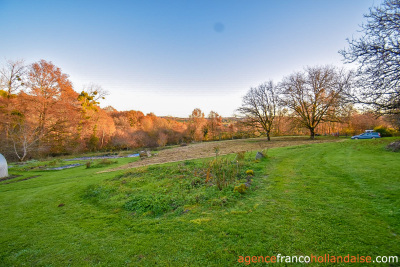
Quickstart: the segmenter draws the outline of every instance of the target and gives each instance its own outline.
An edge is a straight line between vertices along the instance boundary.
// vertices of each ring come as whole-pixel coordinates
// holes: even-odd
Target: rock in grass
[[[257,152],[256,156],[255,157],[256,160],[258,160],[266,157],[265,156],[262,152]]]
[[[388,145],[387,145],[386,149],[394,152],[399,152],[400,150],[400,140],[396,140],[398,141],[393,142]]]
[[[147,158],[152,156],[150,151],[141,151],[139,154],[140,158],[143,159]]]

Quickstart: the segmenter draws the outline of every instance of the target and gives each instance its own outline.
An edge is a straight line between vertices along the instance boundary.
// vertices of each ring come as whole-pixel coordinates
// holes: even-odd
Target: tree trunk
[[[315,139],[315,129],[314,128],[310,128],[310,139],[313,140]]]
[[[270,132],[266,132],[267,134],[267,140],[270,141],[271,141],[270,134]]]

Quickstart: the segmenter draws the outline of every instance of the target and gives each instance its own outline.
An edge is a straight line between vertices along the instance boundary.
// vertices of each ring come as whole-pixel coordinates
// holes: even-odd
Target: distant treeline
[[[256,137],[265,134],[255,128],[248,125],[239,118],[223,118],[216,112],[212,111],[206,116],[200,109],[195,108],[188,118],[158,117],[152,113],[146,115],[139,111],[118,111],[110,106],[103,108],[99,107],[100,102],[107,96],[107,92],[97,85],[93,84],[83,87],[80,93],[76,92],[68,76],[51,62],[43,60],[26,66],[23,61],[8,61],[1,70],[0,97],[0,153],[4,155],[10,160],[25,160],[30,158],[79,153],[89,151],[108,151],[140,148],[145,147],[159,147],[199,141],[222,140],[240,138]],[[345,134],[349,135],[381,125],[387,125],[383,118],[376,118],[370,113],[361,114],[356,111],[349,111],[348,116],[343,117],[341,122],[331,123],[321,123],[317,129],[317,133],[324,134]],[[282,115],[276,117],[272,135],[290,135],[307,134],[306,130],[288,116]]]

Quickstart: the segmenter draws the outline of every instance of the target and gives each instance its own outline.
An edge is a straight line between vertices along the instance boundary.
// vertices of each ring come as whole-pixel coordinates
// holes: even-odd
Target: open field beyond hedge
[[[95,160],[88,169],[84,166],[58,171],[48,171],[40,167],[50,162],[35,162],[28,165],[10,168],[10,174],[21,176],[0,182],[0,266],[94,266],[219,266],[246,265],[238,262],[239,256],[308,255],[362,255],[375,257],[381,255],[400,256],[400,153],[385,151],[385,146],[395,139],[386,138],[378,140],[346,140],[342,142],[310,143],[283,147],[272,147],[267,151],[268,157],[258,161],[254,161],[255,151],[247,152],[239,164],[235,153],[218,157],[238,165],[239,177],[220,191],[207,174],[207,167],[211,159],[199,159],[106,172],[101,171],[127,166],[134,166],[138,158],[124,158],[105,161]],[[251,184],[244,194],[234,191],[234,187],[246,182]],[[204,157],[215,154],[211,149]],[[252,169],[254,177],[245,173]]]

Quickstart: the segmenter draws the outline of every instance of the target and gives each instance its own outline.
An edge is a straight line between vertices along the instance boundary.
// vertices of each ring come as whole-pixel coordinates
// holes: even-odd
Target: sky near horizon
[[[0,31],[2,38],[0,45],[0,64],[3,65],[6,59],[24,59],[28,64],[44,59],[52,62],[70,77],[76,91],[80,92],[84,85],[92,83],[101,85],[110,94],[102,102],[101,107],[110,105],[119,110],[139,110],[145,113],[153,112],[158,116],[188,117],[194,108],[199,108],[207,115],[212,110],[225,117],[232,116],[249,88],[271,79],[277,83],[284,77],[307,66],[331,64],[342,68],[342,59],[337,51],[347,46],[346,38],[357,36],[359,25],[366,21],[362,15],[368,13],[370,7],[381,4],[382,0],[263,0],[194,0],[98,1],[50,0],[24,1],[0,0]]]

